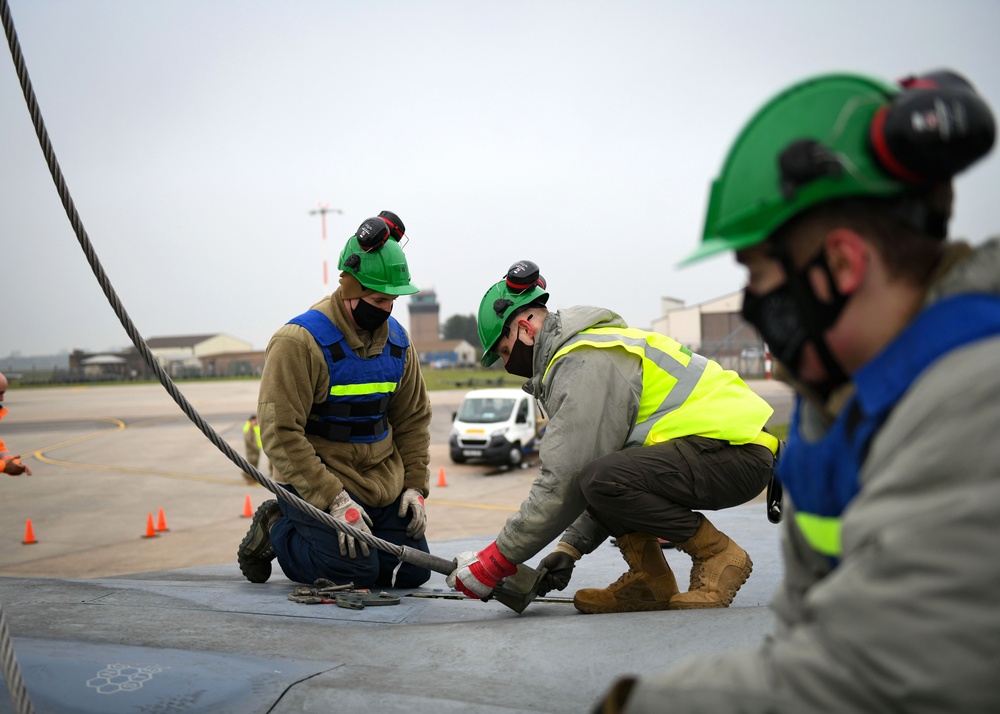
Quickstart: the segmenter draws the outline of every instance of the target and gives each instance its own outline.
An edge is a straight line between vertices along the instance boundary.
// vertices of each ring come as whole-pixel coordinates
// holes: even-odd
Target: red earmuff
[[[544,278],[540,275],[538,266],[533,262],[524,260],[514,263],[508,271],[505,278],[508,289],[512,292],[518,294],[522,293],[538,285],[544,289],[546,285]]]
[[[391,234],[390,227],[382,217],[375,217],[366,219],[359,228],[356,234],[359,245],[366,253],[379,248],[389,239]]]
[[[402,239],[405,233],[405,228],[403,223],[397,215],[389,211],[381,211],[378,216],[388,225],[391,237],[398,242]]]

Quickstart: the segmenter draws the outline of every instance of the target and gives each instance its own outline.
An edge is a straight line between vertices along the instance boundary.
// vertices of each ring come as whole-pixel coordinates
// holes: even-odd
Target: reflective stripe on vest
[[[841,519],[836,517],[824,517],[808,513],[798,512],[795,516],[796,522],[810,546],[818,552],[829,557],[838,558],[841,553]]]
[[[721,439],[736,444],[745,444],[756,438],[773,411],[766,402],[751,391],[735,373],[700,355],[694,353],[666,335],[632,328],[591,328],[582,331],[565,342],[549,362],[543,380],[556,361],[571,351],[583,347],[624,349],[641,359],[643,384],[637,419],[624,446],[659,443],[678,437],[695,435]]]
[[[334,396],[359,395],[364,395],[395,391],[399,382],[376,382],[372,383],[367,383],[344,385],[332,385],[329,393]]]
[[[253,426],[255,437],[256,443],[259,449],[262,449],[262,443],[260,433],[260,427],[259,423]],[[251,427],[250,421],[246,421],[244,425],[243,430],[244,436],[248,433]]]

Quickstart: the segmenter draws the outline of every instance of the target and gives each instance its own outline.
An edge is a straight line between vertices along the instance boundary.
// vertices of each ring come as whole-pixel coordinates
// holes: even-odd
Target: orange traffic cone
[[[169,530],[166,523],[165,516],[163,508],[160,508],[158,511],[156,530],[158,532],[168,531]]]
[[[440,467],[437,485],[439,487],[447,487],[447,483],[446,478],[445,471],[444,467]]]
[[[30,518],[26,520],[25,534],[22,543],[25,544],[32,544],[37,542],[34,534],[32,522]]]
[[[159,536],[155,531],[152,513],[148,513],[147,522],[146,532],[143,537],[146,538],[151,538]]]
[[[247,518],[252,518],[254,514],[252,504],[251,498],[248,493],[245,497],[244,506],[243,510],[242,517]]]

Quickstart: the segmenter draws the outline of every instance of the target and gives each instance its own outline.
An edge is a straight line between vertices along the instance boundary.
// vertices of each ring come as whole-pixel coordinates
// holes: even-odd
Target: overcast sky
[[[411,239],[405,249],[415,283],[437,293],[442,318],[475,313],[483,293],[518,258],[540,263],[556,307],[592,303],[616,310],[634,327],[650,327],[665,295],[694,304],[742,289],[743,273],[726,255],[681,270],[675,267],[700,241],[708,190],[737,131],[769,96],[799,78],[832,71],[857,71],[889,79],[946,65],[966,74],[995,109],[1000,108],[1000,4],[994,0],[839,0],[835,2],[629,2],[259,1],[9,0],[14,23],[55,151],[93,247],[143,337],[224,332],[262,349],[277,328],[336,286],[339,249],[364,219],[386,209],[401,215]],[[0,355],[121,349],[131,344],[86,261],[56,195],[5,45],[0,66],[0,266]],[[978,242],[1000,230],[1000,162],[995,153],[958,179],[953,234]],[[319,215],[309,215],[322,201],[344,214],[328,214],[326,247]],[[407,326],[409,298],[401,298],[393,314]],[[323,285],[323,259],[329,264],[330,285]]]

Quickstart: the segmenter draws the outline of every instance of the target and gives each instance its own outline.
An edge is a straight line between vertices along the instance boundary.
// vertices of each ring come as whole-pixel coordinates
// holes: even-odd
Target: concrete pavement
[[[234,562],[237,547],[250,524],[243,510],[249,494],[252,509],[272,495],[264,487],[247,485],[236,466],[192,423],[160,384],[10,389],[4,402],[11,412],[0,427],[9,448],[24,455],[35,475],[0,478],[0,574],[39,577],[92,577]],[[494,535],[527,494],[538,465],[510,471],[450,462],[447,441],[452,413],[460,403],[465,391],[432,392],[431,495],[427,502],[429,541]],[[185,382],[177,387],[198,413],[231,447],[243,455],[242,423],[256,408],[258,381]],[[776,405],[775,421],[787,420],[788,388],[771,380],[752,383],[753,388]],[[145,539],[148,516],[157,517],[162,508],[168,530]],[[23,545],[28,519],[37,542]],[[438,486],[443,468],[446,487]],[[267,473],[265,456],[259,470]]]

